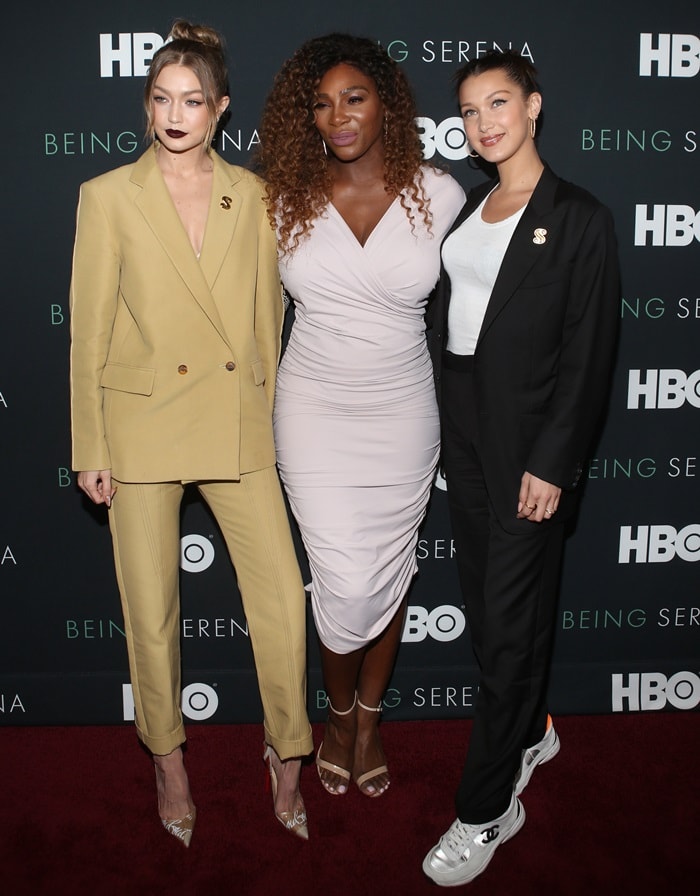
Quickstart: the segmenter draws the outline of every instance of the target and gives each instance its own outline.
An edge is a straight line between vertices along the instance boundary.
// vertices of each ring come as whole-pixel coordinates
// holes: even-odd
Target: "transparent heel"
[[[293,834],[305,840],[309,838],[307,818],[302,797],[298,793],[298,801],[293,811],[275,812],[275,816],[284,827]],[[266,744],[264,748],[263,759],[267,767],[273,795],[273,805],[276,800],[278,785],[277,775],[273,763],[273,756],[281,761],[272,747]]]

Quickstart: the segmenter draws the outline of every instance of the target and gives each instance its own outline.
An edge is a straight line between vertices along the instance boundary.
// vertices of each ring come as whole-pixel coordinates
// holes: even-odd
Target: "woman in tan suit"
[[[107,504],[124,618],[139,737],[154,755],[159,814],[166,829],[188,846],[196,815],[181,751],[185,736],[180,708],[179,509],[185,483],[195,483],[218,520],[234,564],[250,632],[264,712],[266,758],[272,779],[275,814],[284,826],[304,839],[308,836],[304,806],[299,790],[300,758],[312,751],[311,731],[305,708],[305,598],[276,472],[271,417],[283,311],[274,237],[266,214],[262,183],[248,171],[225,163],[210,148],[219,120],[230,102],[221,38],[208,28],[177,21],[166,44],[155,54],[145,87],[145,105],[152,146],[137,161],[84,184],[81,188],[71,290],[72,336],[71,371],[73,462],[80,488],[97,504]]]

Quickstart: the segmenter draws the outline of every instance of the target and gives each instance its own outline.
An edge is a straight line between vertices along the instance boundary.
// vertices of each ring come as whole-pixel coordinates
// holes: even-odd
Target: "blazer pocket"
[[[254,382],[256,386],[263,385],[266,379],[265,375],[264,366],[262,360],[258,359],[251,363],[251,367],[253,374]]]
[[[540,289],[555,282],[568,282],[573,268],[573,262],[567,262],[562,264],[551,267],[541,270],[534,268],[526,278],[521,283],[518,288],[521,289]]]
[[[103,388],[148,396],[152,395],[155,377],[155,369],[135,367],[113,363],[107,363],[103,371],[100,383]]]

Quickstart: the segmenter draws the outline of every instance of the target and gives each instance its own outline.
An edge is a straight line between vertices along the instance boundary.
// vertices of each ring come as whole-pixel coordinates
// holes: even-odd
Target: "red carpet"
[[[70,894],[97,896],[176,896],[299,896],[303,894],[409,896],[440,893],[420,872],[422,857],[453,819],[452,801],[470,722],[387,722],[382,729],[393,780],[388,794],[376,800],[365,798],[353,787],[345,797],[331,797],[322,790],[313,766],[305,769],[301,782],[311,826],[308,844],[287,834],[273,817],[270,794],[265,793],[261,726],[190,726],[187,765],[199,815],[191,846],[187,851],[163,831],[157,818],[153,768],[130,727],[4,728],[1,732],[3,781],[2,824],[0,831],[0,887],[7,896]],[[551,896],[627,894],[674,896],[698,892],[700,872],[698,756],[700,744],[700,717],[696,712],[634,715],[556,718],[563,749],[553,761],[537,770],[523,798],[528,819],[521,833],[500,848],[484,875],[458,891],[480,896],[544,894]],[[314,726],[317,745],[322,727]]]

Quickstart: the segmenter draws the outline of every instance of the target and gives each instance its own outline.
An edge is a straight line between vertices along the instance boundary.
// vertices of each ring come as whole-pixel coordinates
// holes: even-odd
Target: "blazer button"
[[[235,370],[235,363],[232,361],[228,361],[225,365],[226,370],[231,371]]]
[[[180,364],[177,369],[179,374],[183,375],[188,373],[188,369],[187,365],[183,364]]]

